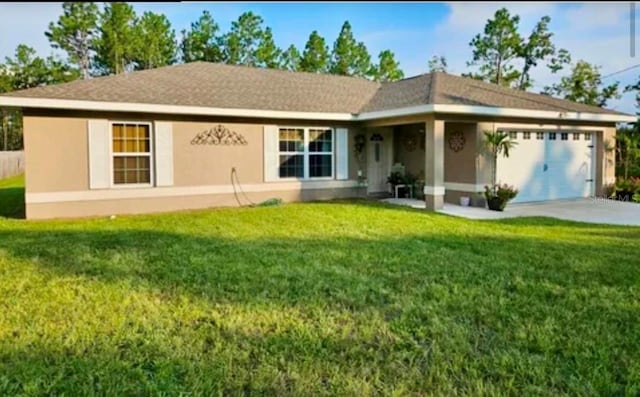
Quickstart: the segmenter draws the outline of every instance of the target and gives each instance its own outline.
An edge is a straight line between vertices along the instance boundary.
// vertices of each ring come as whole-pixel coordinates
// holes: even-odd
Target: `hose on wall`
[[[238,175],[236,168],[232,166],[230,176],[232,187],[233,185],[234,195],[236,200],[239,206],[242,207],[248,205],[252,207],[256,205],[247,195],[242,188]],[[250,203],[243,205],[238,194],[238,189],[245,200]]]

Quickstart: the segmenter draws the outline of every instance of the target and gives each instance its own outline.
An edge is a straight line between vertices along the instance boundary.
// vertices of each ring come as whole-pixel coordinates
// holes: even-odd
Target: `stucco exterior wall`
[[[286,201],[326,199],[354,196],[359,192],[349,186],[354,186],[358,168],[354,153],[354,136],[361,130],[355,125],[311,121],[243,120],[237,123],[231,120],[176,117],[173,121],[165,115],[134,115],[103,113],[82,113],[75,117],[68,113],[26,111],[24,117],[24,130],[26,174],[26,210],[28,218],[48,218],[155,212],[233,205],[238,205],[231,184],[231,169],[236,168],[238,178],[248,197],[255,202],[270,198],[278,197]],[[173,186],[161,187],[89,189],[89,158],[88,119],[107,119],[111,121],[171,121],[173,142]],[[319,126],[348,128],[349,180],[298,181],[284,180],[264,182],[264,125],[301,126]],[[220,124],[232,131],[242,135],[247,141],[247,145],[225,145],[193,144],[192,140],[197,135]],[[334,171],[337,158],[334,154]],[[201,195],[192,192],[206,193]]]
[[[476,124],[472,123],[451,123],[447,122],[445,125],[445,166],[444,173],[445,183],[454,183],[475,184],[476,180],[476,161],[478,153],[476,134],[477,128]],[[458,151],[454,150],[455,146],[454,142],[449,141],[460,132],[464,139],[464,143]]]
[[[424,178],[425,164],[425,129],[424,124],[410,124],[408,125],[401,125],[393,128],[394,141],[393,146],[394,152],[393,163],[400,163],[404,164],[406,172],[418,177]]]
[[[87,190],[89,186],[87,123],[86,119],[63,117],[58,118],[42,117],[25,117],[23,121],[25,154],[25,165],[26,193]]]

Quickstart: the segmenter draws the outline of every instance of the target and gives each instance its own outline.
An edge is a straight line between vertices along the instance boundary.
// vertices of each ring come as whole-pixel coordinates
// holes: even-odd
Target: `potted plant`
[[[408,196],[416,190],[416,184],[418,180],[416,176],[412,174],[407,172],[404,177],[404,183],[407,187],[407,192],[405,192],[406,197],[409,198],[413,198]]]
[[[614,187],[616,200],[620,201],[624,201],[631,202],[633,198],[634,194],[640,190],[640,178],[617,178],[616,182]]]
[[[488,206],[490,210],[499,211],[503,211],[507,203],[517,195],[518,192],[519,191],[512,186],[505,184],[499,184],[492,187],[488,186],[485,186],[485,197]]]
[[[490,152],[492,169],[491,170],[491,186],[485,186],[485,191],[484,195],[490,210],[503,211],[508,201],[514,198],[518,192],[515,188],[505,184],[501,185],[497,185],[497,161],[499,156],[509,157],[510,150],[514,148],[517,143],[510,139],[507,133],[503,132],[484,131],[484,143]]]
[[[395,190],[395,186],[405,184],[405,180],[403,174],[399,172],[395,171],[397,172],[393,172],[388,176],[387,181],[391,186],[392,191]]]

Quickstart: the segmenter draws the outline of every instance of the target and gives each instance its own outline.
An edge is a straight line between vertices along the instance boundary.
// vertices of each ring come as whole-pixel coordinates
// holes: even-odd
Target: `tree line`
[[[276,45],[271,27],[266,26],[261,16],[246,11],[233,21],[228,32],[223,32],[211,13],[206,10],[178,36],[165,15],[147,11],[138,16],[130,4],[125,2],[104,3],[102,10],[96,3],[64,2],[60,16],[49,24],[45,34],[53,49],[59,49],[66,55],[66,59],[54,56],[40,57],[32,47],[20,43],[13,54],[0,64],[0,92],[4,92],[138,70],[150,69],[178,63],[202,61],[295,71],[352,76],[383,82],[401,80],[405,75],[390,49],[382,50],[374,61],[365,44],[357,40],[348,21],[344,22],[332,46],[315,30],[311,32],[304,47],[300,50],[293,44],[284,49]],[[473,58],[466,64],[472,72],[462,75],[507,87],[528,91],[536,87],[530,74],[544,63],[553,74],[563,74],[557,83],[543,88],[542,93],[596,106],[605,106],[608,100],[619,97],[621,92],[618,82],[604,86],[599,68],[583,60],[573,63],[568,50],[556,48],[549,26],[551,18],[543,16],[528,35],[520,34],[520,17],[502,7],[486,24],[482,33],[477,34],[470,42]],[[426,64],[431,72],[448,72],[446,57],[434,55]],[[14,135],[21,133],[21,123],[11,123]]]

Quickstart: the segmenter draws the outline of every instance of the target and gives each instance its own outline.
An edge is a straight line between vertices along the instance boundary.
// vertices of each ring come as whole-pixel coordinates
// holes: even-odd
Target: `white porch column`
[[[424,189],[426,208],[428,210],[437,210],[443,208],[445,190],[444,183],[444,121],[432,118],[425,120],[425,184]]]

